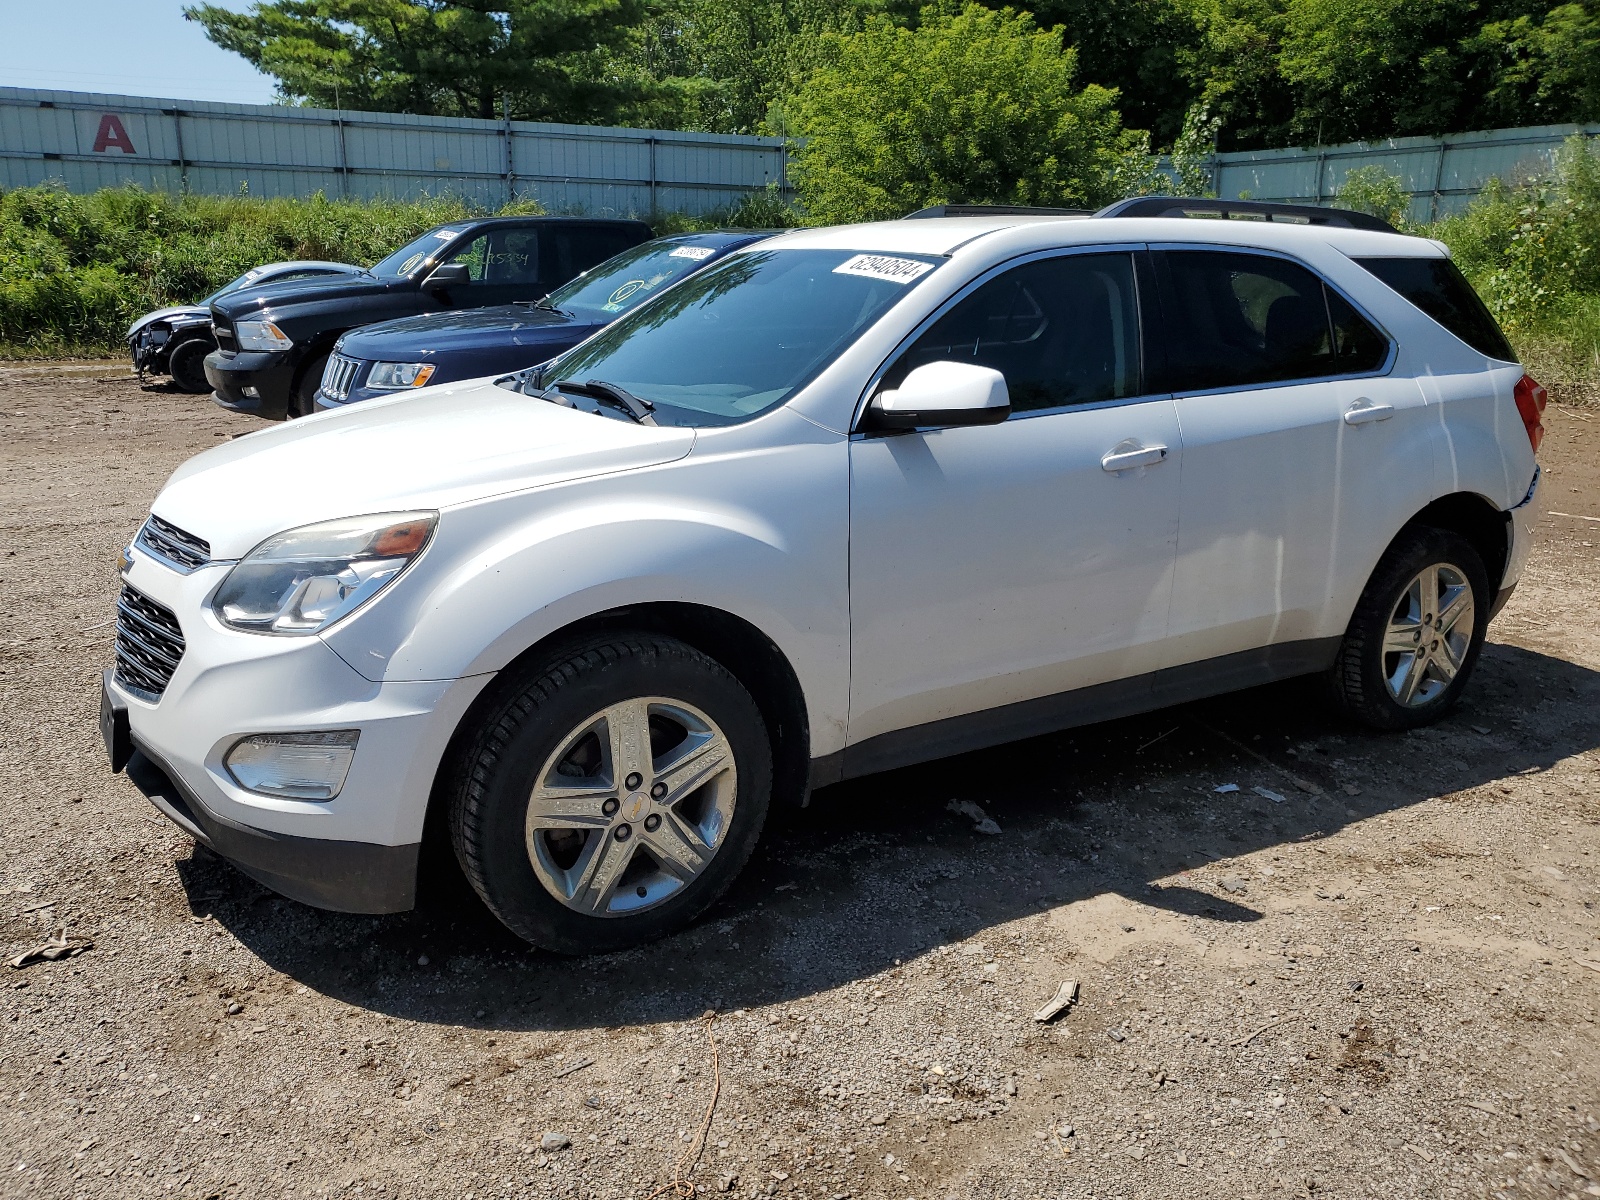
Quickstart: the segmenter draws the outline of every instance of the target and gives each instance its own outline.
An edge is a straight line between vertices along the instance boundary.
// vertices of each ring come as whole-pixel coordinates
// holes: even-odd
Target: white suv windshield
[[[934,257],[797,249],[739,253],[710,267],[619,320],[542,371],[543,381],[604,381],[656,406],[655,418],[663,424],[690,425],[730,424],[746,420],[783,402],[820,371],[943,261]]]

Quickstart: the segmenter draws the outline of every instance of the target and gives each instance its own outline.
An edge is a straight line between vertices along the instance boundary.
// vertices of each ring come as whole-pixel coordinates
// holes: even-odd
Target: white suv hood
[[[482,382],[470,382],[357,405],[267,428],[197,455],[179,467],[155,501],[154,513],[209,542],[214,559],[236,559],[276,532],[314,522],[352,515],[446,506],[531,487],[674,461],[688,453],[696,439],[693,429],[644,426],[570,409]]]

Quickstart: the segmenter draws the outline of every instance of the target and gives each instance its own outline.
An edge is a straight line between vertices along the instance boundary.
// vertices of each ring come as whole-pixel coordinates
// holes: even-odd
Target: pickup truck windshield
[[[549,305],[587,319],[607,321],[638,306],[655,294],[695,270],[702,260],[716,253],[716,247],[681,243],[674,245],[646,243],[618,255],[553,292],[546,300]]]
[[[420,236],[382,260],[370,269],[371,274],[378,277],[395,278],[410,276],[427,261],[439,259],[443,250],[464,232],[464,226],[438,228]]]
[[[740,423],[783,402],[814,377],[897,302],[909,294],[942,260],[928,256],[888,255],[828,250],[753,250],[729,256],[620,319],[543,370],[545,380],[599,380],[620,387],[655,406],[655,419],[662,424],[695,426]]]

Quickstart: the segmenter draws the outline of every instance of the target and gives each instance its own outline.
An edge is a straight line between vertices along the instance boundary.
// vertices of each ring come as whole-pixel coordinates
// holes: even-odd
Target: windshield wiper
[[[596,400],[623,411],[638,424],[653,426],[657,424],[652,414],[656,406],[651,402],[636,396],[617,385],[602,380],[592,379],[580,381],[570,379],[557,381],[554,388],[590,396]]]
[[[518,305],[528,305],[534,308],[557,313],[563,315],[570,315],[563,309],[551,303],[549,298],[552,294],[548,293],[536,301],[518,301]]]

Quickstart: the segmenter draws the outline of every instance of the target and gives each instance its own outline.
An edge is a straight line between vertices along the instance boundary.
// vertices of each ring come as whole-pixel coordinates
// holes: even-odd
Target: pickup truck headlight
[[[436,512],[420,511],[347,518],[305,526],[277,534],[258,545],[230,571],[214,597],[211,608],[224,625],[243,631],[280,635],[312,635],[323,630],[365,604],[396,579],[426,546],[437,520]]]
[[[365,385],[374,389],[395,390],[425,386],[435,371],[435,365],[428,363],[400,363],[378,362],[373,365]]]
[[[266,320],[244,320],[236,323],[234,327],[235,340],[239,349],[255,351],[285,351],[292,348],[293,340],[283,333],[273,322]]]

